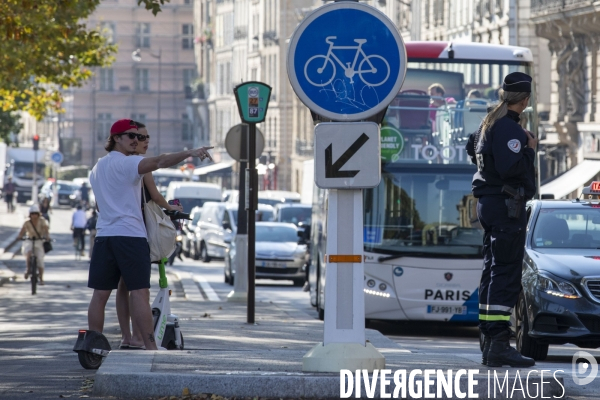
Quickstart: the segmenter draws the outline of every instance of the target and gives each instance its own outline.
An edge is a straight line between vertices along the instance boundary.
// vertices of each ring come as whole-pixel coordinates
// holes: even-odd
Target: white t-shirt
[[[117,151],[112,151],[106,156],[101,158],[92,170],[89,180],[93,190],[99,211],[97,223],[97,237],[116,236],[141,237],[147,238],[141,207],[141,182],[143,175],[138,174],[138,165],[144,157],[132,155],[128,157]]]
[[[82,210],[78,210],[73,214],[72,219],[72,224],[74,228],[85,228],[87,221],[86,215],[84,211]]]

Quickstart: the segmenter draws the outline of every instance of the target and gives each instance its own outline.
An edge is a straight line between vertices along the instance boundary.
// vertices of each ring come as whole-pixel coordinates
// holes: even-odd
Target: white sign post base
[[[247,302],[248,282],[247,251],[248,235],[244,234],[237,234],[235,237],[235,241],[236,251],[235,258],[231,261],[235,269],[234,288],[227,296],[227,302]]]
[[[324,341],[318,344],[303,357],[303,372],[338,372],[342,369],[365,369],[371,372],[375,369],[385,369],[385,358],[369,343],[365,341],[365,332],[363,242],[363,203],[362,190],[337,190],[331,189],[329,193],[327,216],[327,247],[325,301]]]

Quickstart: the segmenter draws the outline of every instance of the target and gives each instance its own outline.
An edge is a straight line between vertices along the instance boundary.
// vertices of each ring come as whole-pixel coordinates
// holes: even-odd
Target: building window
[[[225,86],[224,90],[225,92],[224,94],[230,93],[231,90],[232,92],[232,86],[231,81],[232,83],[231,70],[231,63],[227,62],[225,66],[226,70],[225,75]]]
[[[114,23],[110,22],[101,22],[100,25],[100,33],[106,38],[108,43],[112,44],[116,43],[116,27]]]
[[[217,113],[216,130],[216,135],[215,140],[218,142],[222,142],[221,140],[223,133],[223,111],[219,110]]]
[[[197,74],[195,69],[183,69],[183,79],[184,87],[189,86],[193,83],[196,78],[196,74]]]
[[[103,68],[99,70],[99,90],[102,91],[113,91],[114,89],[114,79],[113,70],[108,68]]]
[[[136,69],[135,74],[135,87],[136,91],[149,91],[149,78],[148,80],[149,73],[148,69]]]
[[[136,27],[136,44],[138,48],[150,48],[150,23],[138,23]]]
[[[184,0],[184,4],[187,5],[193,4],[192,3],[192,1],[190,0]]]
[[[187,114],[182,114],[182,124],[181,122],[182,132],[181,130],[182,135],[181,137],[182,141],[191,141],[192,139],[192,125],[190,120],[189,119]]]
[[[130,119],[134,120],[134,121],[142,123],[146,126],[146,122],[147,118],[146,114],[138,113],[133,113],[131,114],[130,115]]]
[[[182,27],[182,49],[193,49],[193,45],[194,41],[193,34],[194,33],[192,24],[183,24]]]
[[[96,135],[97,141],[105,141],[109,137],[110,129],[113,123],[112,119],[112,115],[109,113],[98,113],[96,121]]]
[[[221,96],[224,92],[224,65],[223,63],[219,63],[217,71],[218,74],[217,79],[218,84],[217,93]]]

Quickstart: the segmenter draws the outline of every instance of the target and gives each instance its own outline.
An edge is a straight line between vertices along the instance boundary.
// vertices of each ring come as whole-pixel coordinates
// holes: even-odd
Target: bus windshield
[[[481,258],[482,230],[476,215],[476,201],[471,192],[471,182],[474,171],[469,168],[461,168],[456,171],[437,168],[430,168],[414,170],[389,168],[383,167],[381,184],[373,189],[365,190],[364,199],[364,246],[366,251],[392,256],[403,255],[421,257],[470,258]]]
[[[382,162],[404,162],[458,164],[469,164],[470,162],[464,151],[469,135],[477,131],[480,124],[487,113],[487,109],[498,103],[498,90],[501,86],[505,75],[517,71],[532,74],[531,64],[524,62],[440,59],[436,60],[430,59],[426,61],[409,60],[406,78],[400,92],[390,105],[383,122],[381,132]],[[532,93],[530,105],[521,116],[521,124],[529,130],[535,132],[534,118],[535,93]]]

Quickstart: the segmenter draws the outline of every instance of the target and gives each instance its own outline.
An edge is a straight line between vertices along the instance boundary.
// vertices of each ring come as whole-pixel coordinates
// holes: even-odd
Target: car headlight
[[[536,287],[540,290],[548,294],[559,297],[571,299],[576,299],[581,297],[581,296],[575,287],[570,283],[564,280],[554,277],[550,277],[548,273],[538,273],[537,278]]]

